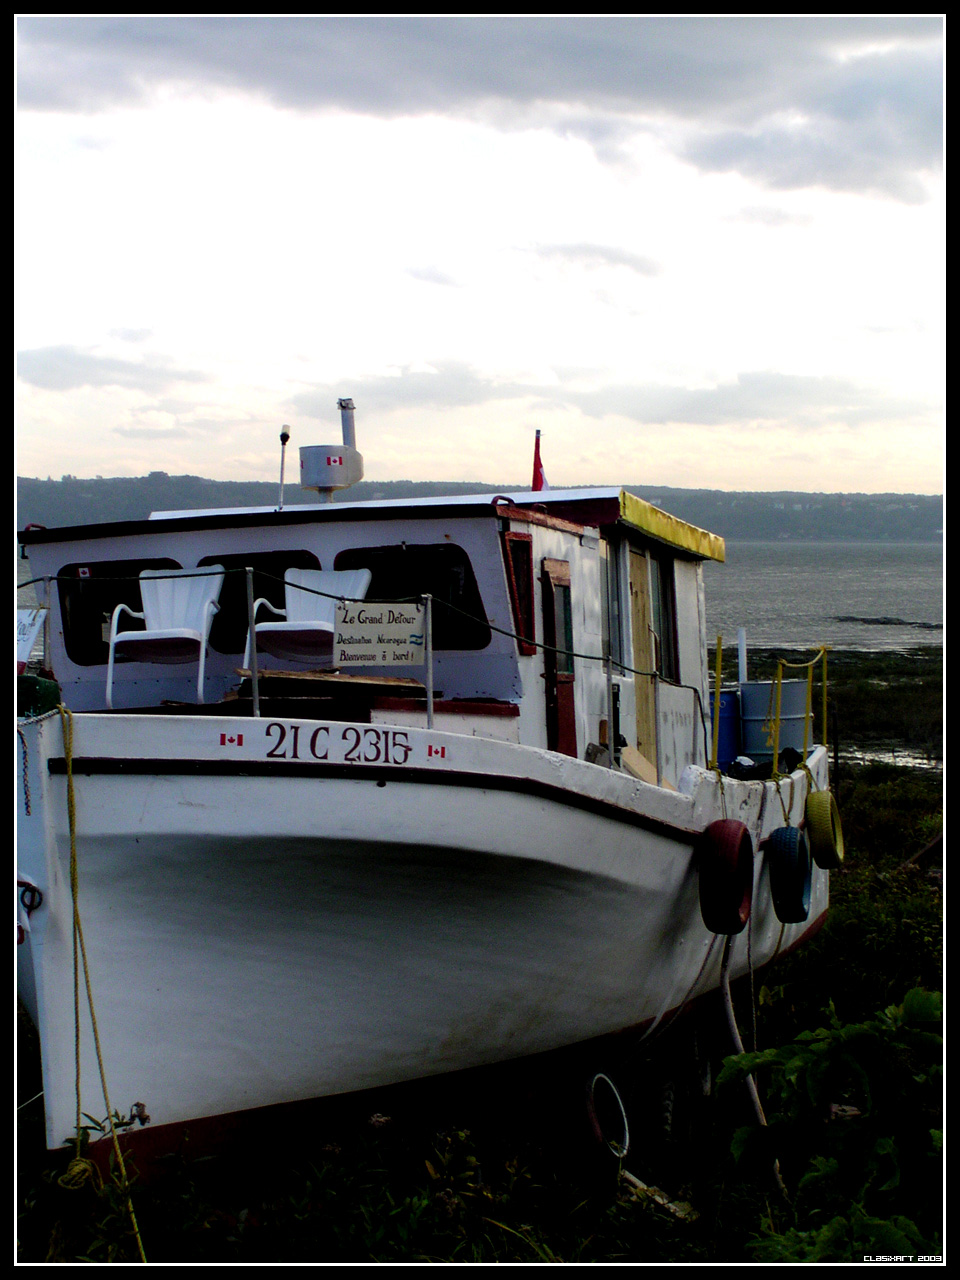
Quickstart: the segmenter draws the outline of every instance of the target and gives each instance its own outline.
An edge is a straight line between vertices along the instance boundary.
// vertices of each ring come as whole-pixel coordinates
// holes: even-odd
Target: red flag
[[[541,433],[539,429],[536,432],[533,468],[532,491],[541,491],[549,488],[545,475],[541,460],[540,449],[540,437]]]

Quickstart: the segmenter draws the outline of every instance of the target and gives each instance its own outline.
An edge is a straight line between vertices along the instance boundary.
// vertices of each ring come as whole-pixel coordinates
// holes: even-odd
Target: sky
[[[943,485],[944,295],[942,16],[75,16],[29,15],[18,18],[16,193],[16,467],[21,476],[134,476],[155,470],[229,480],[277,479],[283,424],[295,445],[339,443],[338,397],[352,396],[366,478],[529,483],[535,430],[551,486],[627,483],[717,489],[941,493]]]

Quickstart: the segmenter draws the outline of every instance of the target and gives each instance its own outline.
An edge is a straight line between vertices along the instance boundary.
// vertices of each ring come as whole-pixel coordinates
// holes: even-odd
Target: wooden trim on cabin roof
[[[577,522],[531,508],[498,503],[495,509],[502,518],[518,523],[533,525],[580,535],[591,525],[591,521]]]
[[[575,491],[566,491],[553,502],[545,493],[545,511],[502,504],[498,509],[508,518],[575,533],[581,532],[586,528],[607,529],[619,524],[642,533],[646,537],[695,558],[723,561],[725,557],[724,542],[722,538],[689,523],[624,490],[601,493],[585,490],[580,498]]]
[[[702,559],[709,559],[721,562],[725,561],[725,544],[723,538],[686,522],[624,490],[620,496],[621,517],[624,522],[661,542]]]
[[[545,494],[547,508],[560,513],[549,517],[554,527],[565,527],[573,531],[586,527],[604,530],[619,525],[694,558],[724,561],[725,555],[724,540],[719,536],[697,527],[622,489],[597,492],[585,489],[580,497],[575,490],[559,493],[553,501]],[[511,515],[515,508],[503,507]]]

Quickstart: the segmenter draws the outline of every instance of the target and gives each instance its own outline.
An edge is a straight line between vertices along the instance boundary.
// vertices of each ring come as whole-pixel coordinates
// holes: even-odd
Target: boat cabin
[[[48,606],[44,660],[72,710],[188,714],[253,714],[251,671],[256,666],[261,716],[424,726],[429,714],[436,728],[532,746],[603,763],[626,747],[643,758],[651,780],[675,786],[688,764],[704,765],[709,753],[709,698],[701,561],[724,558],[723,540],[685,523],[623,490],[608,488],[390,502],[340,502],[278,508],[157,513],[142,521],[21,533],[40,603]],[[431,681],[423,668],[397,664],[395,651],[375,645],[361,670],[337,663],[336,622],[324,624],[329,644],[320,661],[294,646],[290,582],[326,582],[326,596],[345,595],[374,618],[431,597]],[[176,620],[158,628],[150,613],[162,606],[163,582],[177,595],[191,591],[208,627],[208,643],[176,653]],[[257,644],[249,650],[253,603]]]

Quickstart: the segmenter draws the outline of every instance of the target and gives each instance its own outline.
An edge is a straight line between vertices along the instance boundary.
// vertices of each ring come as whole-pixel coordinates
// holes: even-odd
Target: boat
[[[113,1110],[157,1128],[503,1062],[628,1030],[646,1034],[719,985],[724,965],[735,978],[797,944],[820,924],[828,908],[829,870],[843,851],[824,743],[811,743],[809,714],[790,769],[774,741],[764,776],[735,776],[717,766],[701,565],[724,557],[722,540],[619,488],[575,488],[405,501],[330,501],[362,473],[350,401],[340,401],[345,443],[301,449],[301,475],[317,501],[274,507],[156,513],[146,520],[24,531],[19,535],[45,616],[42,672],[20,676],[18,824],[19,993],[40,1034],[47,1144],[56,1148],[73,1135],[79,1114],[102,1116],[101,1062]]]

